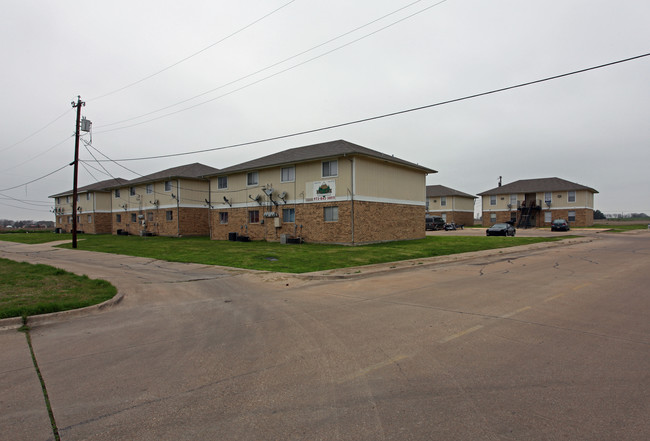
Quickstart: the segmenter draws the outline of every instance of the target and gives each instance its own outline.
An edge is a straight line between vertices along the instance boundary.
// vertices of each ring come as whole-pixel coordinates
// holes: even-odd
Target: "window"
[[[130,196],[134,196],[136,195],[136,191],[135,187],[131,187],[130,186],[129,191]]]
[[[60,204],[60,198],[58,197],[55,199],[56,203],[56,204]]]
[[[324,161],[322,164],[322,177],[334,177],[338,175],[338,163],[337,159],[332,161]]]
[[[259,215],[259,211],[257,210],[252,210],[248,212],[249,218],[249,223],[259,223],[260,221]]]
[[[552,213],[550,211],[546,211],[544,214],[544,222],[547,223],[551,223],[552,221]]]
[[[69,203],[70,201],[70,196],[66,196],[66,203]]]
[[[119,189],[115,189],[114,194],[115,198],[120,198],[120,191]]]
[[[68,216],[68,224],[72,224],[72,218],[73,220],[72,216]]]
[[[228,212],[220,212],[219,214],[220,220],[220,224],[228,224]]]
[[[168,221],[172,221],[173,219],[173,211],[171,210],[167,210],[166,213],[166,220]]]
[[[172,189],[172,181],[164,181],[164,191],[166,192],[170,192]]]
[[[517,194],[511,194],[510,197],[510,203],[511,207],[516,207],[517,203]]]
[[[495,222],[496,224],[496,213],[491,213],[490,216],[490,223],[494,224]]]
[[[289,167],[283,167],[281,170],[281,182],[291,182],[295,181],[295,168],[296,167],[293,166]]]
[[[150,223],[151,222],[154,220],[154,213],[152,212],[147,212],[147,219]]]
[[[544,200],[547,205],[551,205],[550,204],[552,200],[552,193],[550,192],[545,192]]]
[[[295,222],[295,209],[293,208],[284,208],[282,211],[283,222]]]
[[[569,191],[568,194],[568,202],[575,202],[576,200],[576,192],[574,191]]]
[[[152,194],[154,189],[153,184],[147,184],[146,187],[146,193],[148,194]]]
[[[576,212],[574,211],[569,211],[568,214],[568,221],[571,222],[575,222],[576,218]]]
[[[253,186],[258,185],[258,172],[249,172],[247,175],[247,185],[249,186]]]
[[[90,223],[88,224],[92,223],[92,215],[88,215],[87,218],[87,223]]]
[[[227,189],[228,187],[228,177],[226,176],[222,176],[217,178],[217,185],[218,189]]]
[[[121,214],[116,214],[116,223],[121,223]]]
[[[490,204],[491,206],[495,206],[496,204],[496,195],[491,195],[490,198]]]
[[[441,217],[442,217],[443,220],[446,224],[447,218],[447,213],[442,213]]]
[[[90,200],[91,198],[90,197],[90,193],[86,193],[86,200]]]
[[[446,206],[446,196],[442,196],[440,199],[440,205],[442,206]]]
[[[338,206],[334,206],[332,207],[324,207],[324,221],[327,222],[333,222],[338,221]]]
[[[137,221],[137,217],[136,213],[131,213],[131,221],[132,223],[136,223]]]

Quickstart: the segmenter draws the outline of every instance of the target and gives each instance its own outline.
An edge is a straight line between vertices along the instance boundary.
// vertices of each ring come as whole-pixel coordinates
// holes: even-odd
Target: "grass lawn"
[[[348,246],[316,244],[286,245],[270,242],[244,242],[215,241],[205,237],[190,237],[184,238],[96,235],[78,235],[78,249],[160,259],[169,261],[197,263],[260,270],[294,273],[300,273],[413,259],[529,244],[561,239],[552,238],[441,236],[431,236],[420,240],[393,242],[352,247]],[[72,238],[69,234],[44,234],[40,238],[44,242]],[[0,235],[1,240],[21,241],[19,235]],[[70,248],[70,243],[60,246]],[[36,238],[29,237],[30,242]]]
[[[97,304],[112,298],[117,292],[116,288],[104,280],[94,280],[84,276],[80,276],[46,265],[36,265],[4,259],[0,259],[0,318],[27,316],[74,309]]]
[[[642,224],[623,224],[619,225],[609,224],[596,224],[591,228],[599,228],[608,229],[613,232],[621,232],[640,229],[648,229],[648,225],[650,222]]]

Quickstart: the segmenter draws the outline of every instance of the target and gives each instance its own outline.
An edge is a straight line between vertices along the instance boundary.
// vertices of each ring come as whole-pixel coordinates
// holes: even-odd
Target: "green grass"
[[[599,228],[608,229],[613,232],[621,232],[633,230],[644,229],[648,229],[648,225],[650,222],[643,224],[624,224],[620,225],[606,224],[596,224],[591,228]]]
[[[8,232],[0,234],[0,240],[5,241],[16,242],[28,244],[38,244],[61,240],[71,240],[72,236],[71,234],[56,234],[52,232],[35,232],[15,231],[13,232]],[[82,239],[85,235],[78,235],[78,239]]]
[[[100,303],[113,297],[117,291],[115,287],[103,280],[94,280],[84,276],[80,276],[46,265],[36,265],[4,259],[0,259],[0,319],[4,318],[36,315],[80,308]]]
[[[301,273],[445,255],[481,250],[516,246],[548,241],[560,240],[560,238],[533,238],[519,237],[513,238],[495,237],[445,236],[430,236],[424,239],[409,241],[392,242],[352,247],[348,246],[317,244],[285,245],[273,242],[236,242],[211,240],[206,237],[190,237],[184,238],[96,235],[84,235],[78,242],[78,249],[84,250],[153,258],[169,261],[186,262],[250,269],[294,273]],[[70,235],[52,234],[53,240],[62,240]],[[60,247],[70,248],[69,243]]]

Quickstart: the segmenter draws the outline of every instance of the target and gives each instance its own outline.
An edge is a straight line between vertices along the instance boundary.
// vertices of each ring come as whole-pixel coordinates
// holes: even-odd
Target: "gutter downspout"
[[[180,179],[177,179],[177,230],[177,237],[181,237],[180,224]]]

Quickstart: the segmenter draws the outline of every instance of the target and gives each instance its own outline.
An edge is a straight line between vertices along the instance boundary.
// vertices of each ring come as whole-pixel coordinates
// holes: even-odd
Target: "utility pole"
[[[77,248],[77,209],[78,187],[78,173],[79,151],[80,130],[81,112],[81,107],[85,106],[85,102],[82,102],[79,95],[77,102],[72,101],[72,107],[77,109],[76,121],[75,144],[75,153],[73,165],[74,165],[73,190],[73,211],[72,234],[72,248]]]

